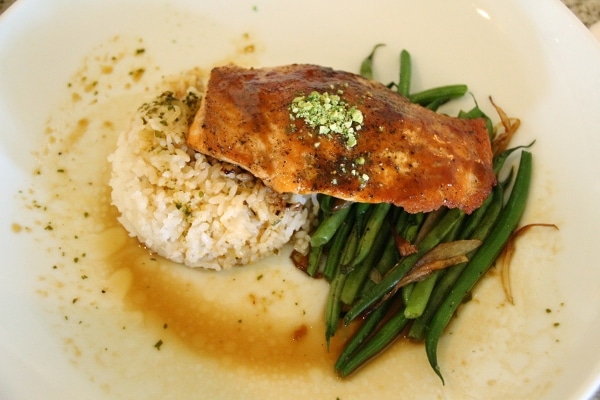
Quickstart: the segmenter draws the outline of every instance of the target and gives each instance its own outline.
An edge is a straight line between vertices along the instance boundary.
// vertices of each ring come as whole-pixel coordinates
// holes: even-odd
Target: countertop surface
[[[562,0],[565,5],[594,33],[600,41],[600,0]],[[16,0],[0,0],[0,14],[13,4]],[[600,389],[599,391],[591,400],[600,400]]]

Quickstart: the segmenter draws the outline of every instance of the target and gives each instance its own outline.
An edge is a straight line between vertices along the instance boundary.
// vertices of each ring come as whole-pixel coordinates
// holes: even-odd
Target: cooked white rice
[[[119,220],[128,232],[151,250],[166,258],[191,267],[201,267],[218,270],[246,264],[277,252],[294,237],[300,251],[307,242],[312,202],[301,196],[275,193],[258,180],[240,168],[194,152],[186,146],[186,136],[189,124],[199,105],[200,92],[193,87],[180,96],[167,91],[139,108],[128,130],[120,134],[116,149],[109,159],[112,164],[111,186],[113,203],[120,212]]]

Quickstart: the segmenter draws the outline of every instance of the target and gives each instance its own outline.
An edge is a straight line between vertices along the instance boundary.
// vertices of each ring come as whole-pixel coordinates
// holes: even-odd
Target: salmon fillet
[[[355,74],[315,65],[295,64],[280,67],[248,69],[231,65],[214,68],[211,72],[202,104],[192,123],[187,138],[189,146],[199,152],[243,167],[275,191],[302,194],[322,193],[342,199],[367,203],[390,202],[412,213],[432,211],[442,206],[457,208],[469,213],[480,206],[497,181],[493,172],[491,144],[484,119],[465,120],[442,115],[417,105],[383,85]],[[312,94],[321,108],[330,99],[336,100],[342,113],[352,117],[344,123],[341,134],[327,121],[313,121],[310,117],[315,108],[308,104]],[[301,114],[298,110],[307,110],[308,116]]]

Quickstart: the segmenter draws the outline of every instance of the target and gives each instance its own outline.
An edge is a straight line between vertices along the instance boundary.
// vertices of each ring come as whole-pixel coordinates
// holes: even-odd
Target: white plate
[[[23,0],[0,17],[0,171],[2,178],[0,229],[0,397],[4,399],[55,398],[334,398],[586,399],[600,382],[600,356],[596,351],[600,327],[600,270],[593,255],[600,224],[600,165],[597,154],[600,147],[600,46],[559,1],[379,1],[281,2],[261,0],[220,2],[172,1],[61,1]],[[492,116],[488,95],[523,124],[516,142],[528,143],[534,138],[535,181],[525,221],[557,223],[559,231],[538,229],[521,241],[512,269],[516,305],[506,304],[497,272],[484,280],[440,344],[439,356],[446,386],[429,370],[422,347],[400,342],[386,356],[347,381],[338,380],[316,355],[304,361],[277,359],[278,347],[269,347],[283,328],[301,321],[312,335],[320,330],[324,284],[307,280],[279,260],[218,276],[171,268],[193,286],[234,278],[245,283],[212,299],[216,314],[222,313],[219,303],[238,308],[241,317],[264,323],[252,345],[238,338],[223,336],[230,343],[245,343],[247,351],[222,349],[223,358],[194,347],[176,320],[165,328],[162,321],[124,304],[130,281],[101,267],[126,240],[118,227],[90,224],[83,215],[86,201],[106,194],[101,187],[106,153],[129,112],[150,95],[162,76],[232,60],[261,66],[307,61],[356,72],[362,58],[380,41],[387,45],[377,53],[376,76],[385,82],[395,79],[399,50],[410,50],[415,70],[413,90],[449,83],[467,83],[483,108]],[[55,187],[61,156],[53,153],[66,135],[84,133],[64,164],[91,174],[88,182]],[[147,70],[138,82],[127,73],[143,66]],[[250,294],[262,306],[260,313],[246,300]],[[303,306],[305,314],[290,312],[296,302]],[[89,123],[87,130],[76,130],[82,117]],[[278,360],[274,368],[269,368],[269,358]],[[264,274],[259,290],[256,274]],[[89,136],[105,129],[106,136]],[[38,169],[46,179],[33,175]]]

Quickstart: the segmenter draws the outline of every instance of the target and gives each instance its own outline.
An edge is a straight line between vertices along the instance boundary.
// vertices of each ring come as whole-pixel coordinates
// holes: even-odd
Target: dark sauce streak
[[[254,314],[246,315],[221,305],[218,299],[208,299],[197,286],[206,272],[190,270],[185,267],[174,265],[152,255],[133,239],[108,261],[113,271],[126,270],[131,278],[131,283],[124,300],[127,307],[143,313],[146,318],[158,321],[158,325],[165,326],[191,351],[202,357],[209,357],[224,363],[260,370],[265,373],[299,373],[308,368],[319,368],[325,373],[333,374],[333,366],[343,343],[351,332],[352,328],[345,329],[333,339],[328,350],[324,339],[323,320],[316,321],[312,324],[300,323],[292,327],[279,323],[269,312],[269,304],[264,304],[251,294],[246,300],[253,304]]]

